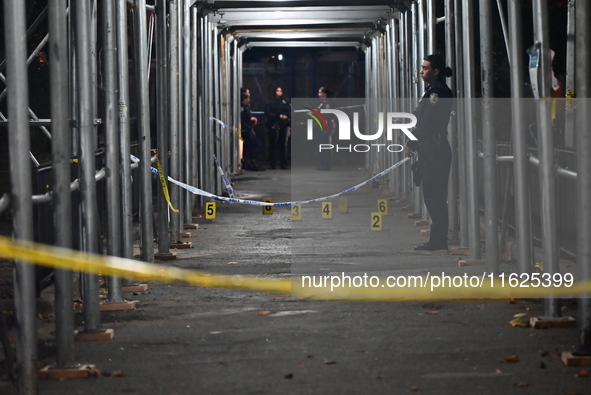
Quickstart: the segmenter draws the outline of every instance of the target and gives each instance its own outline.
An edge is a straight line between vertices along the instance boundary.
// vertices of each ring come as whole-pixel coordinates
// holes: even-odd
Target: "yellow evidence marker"
[[[379,212],[372,212],[371,215],[371,230],[381,231],[382,229],[382,214]]]
[[[325,219],[331,219],[332,217],[332,202],[323,202],[322,205],[322,218]]]
[[[341,213],[348,213],[348,198],[344,197],[342,197],[338,199],[338,212]]]
[[[301,221],[302,219],[302,206],[301,204],[291,205],[291,220],[294,221]]]
[[[215,219],[217,214],[216,206],[216,202],[206,202],[205,217],[207,219]]]
[[[378,212],[379,212],[383,215],[388,215],[388,200],[386,199],[378,199],[377,204],[378,202]]]
[[[268,206],[266,205],[261,207],[263,207],[263,214],[273,214],[273,210],[274,206]],[[273,199],[271,198],[266,198],[262,200],[264,201],[263,202],[273,203]]]

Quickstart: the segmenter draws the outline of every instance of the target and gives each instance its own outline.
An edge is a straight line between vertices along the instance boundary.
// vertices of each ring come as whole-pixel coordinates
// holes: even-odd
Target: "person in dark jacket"
[[[415,184],[422,184],[423,197],[431,220],[429,242],[418,245],[413,249],[423,251],[447,250],[448,218],[447,190],[452,157],[451,149],[447,137],[447,127],[449,122],[452,106],[453,94],[445,82],[445,77],[452,76],[452,70],[445,66],[445,60],[439,55],[429,55],[424,60],[421,66],[420,76],[428,84],[427,88],[414,113],[417,118],[417,125],[413,132],[417,140],[407,140],[405,151],[409,154],[413,152],[418,152],[418,165],[413,169]]]
[[[263,170],[257,162],[260,150],[261,144],[253,128],[257,122],[257,118],[253,116],[250,107],[250,96],[247,90],[241,92],[241,136],[244,142],[243,157],[243,168],[246,170],[251,170],[258,171]]]
[[[267,103],[265,109],[265,116],[267,120],[266,124],[268,135],[268,140],[269,165],[272,170],[278,166],[285,170],[288,164],[287,159],[287,143],[290,126],[291,108],[289,102],[283,95],[283,88],[279,86],[274,88],[272,96]]]
[[[332,140],[332,135],[336,129],[336,123],[335,119],[327,114],[326,117],[328,121],[328,130],[320,130],[317,136],[318,144],[331,144]],[[329,99],[331,92],[327,87],[323,86],[318,89],[318,96],[320,100],[316,110],[320,111],[323,109],[332,109],[333,107]],[[329,150],[323,150],[318,153],[318,170],[332,170],[332,152]]]

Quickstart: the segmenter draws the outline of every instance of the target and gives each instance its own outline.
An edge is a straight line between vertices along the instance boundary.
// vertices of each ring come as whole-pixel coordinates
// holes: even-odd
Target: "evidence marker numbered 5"
[[[217,215],[217,211],[216,202],[206,202],[205,213],[205,218],[208,219],[215,219]]]

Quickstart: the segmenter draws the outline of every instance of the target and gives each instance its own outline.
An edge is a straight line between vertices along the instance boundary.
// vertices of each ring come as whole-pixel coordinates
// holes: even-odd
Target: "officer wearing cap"
[[[448,180],[450,171],[452,154],[447,138],[447,126],[451,115],[453,93],[445,82],[445,77],[451,77],[453,71],[445,65],[445,60],[439,55],[429,55],[424,60],[421,66],[420,75],[427,84],[427,88],[414,113],[417,118],[417,124],[413,133],[417,140],[407,140],[405,150],[408,155],[412,152],[418,152],[418,165],[413,167],[413,175],[417,186],[422,183],[422,189],[424,201],[431,219],[430,238],[428,242],[415,246],[415,250],[424,251],[447,250],[448,214],[447,194]]]

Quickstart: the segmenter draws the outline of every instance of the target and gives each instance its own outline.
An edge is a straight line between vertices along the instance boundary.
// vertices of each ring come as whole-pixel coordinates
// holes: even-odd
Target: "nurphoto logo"
[[[393,141],[394,131],[400,131],[411,140],[418,140],[410,130],[416,126],[417,122],[416,116],[410,113],[402,112],[379,112],[377,120],[378,126],[377,131],[371,134],[365,134],[360,131],[359,124],[360,117],[358,112],[353,112],[353,122],[351,122],[348,114],[343,111],[336,109],[325,109],[315,110],[310,108],[306,108],[308,111],[307,115],[311,118],[307,120],[307,140],[313,140],[313,132],[315,122],[322,132],[329,131],[329,122],[324,115],[329,114],[336,118],[336,131],[337,144],[327,143],[319,144],[319,152],[324,150],[366,152],[376,148],[379,152],[381,148],[385,148],[390,152],[401,152],[405,148],[400,144],[338,144],[338,142],[346,142],[351,141],[352,136],[351,129],[356,138],[363,141],[372,141],[379,140],[386,131],[386,140]]]

